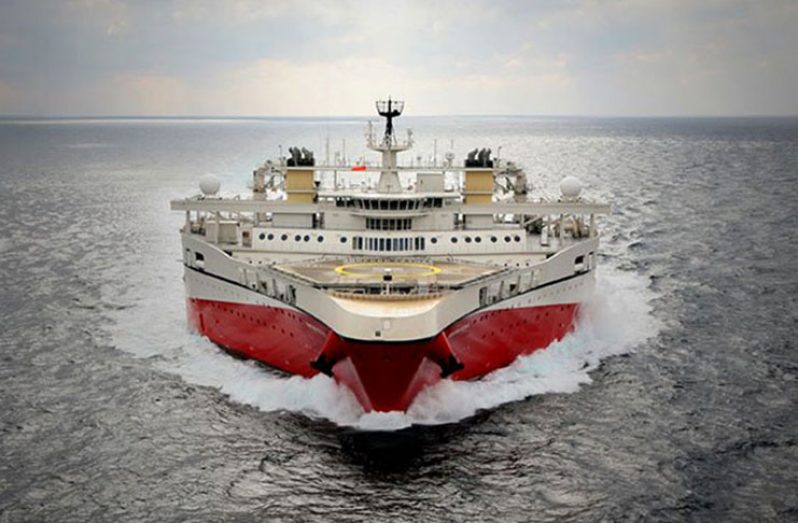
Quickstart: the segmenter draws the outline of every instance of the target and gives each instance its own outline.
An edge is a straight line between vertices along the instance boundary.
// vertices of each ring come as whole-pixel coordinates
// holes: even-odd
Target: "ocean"
[[[2,328],[0,332],[0,521],[798,521],[798,118],[672,118],[403,117],[396,122],[399,133],[412,126],[417,143],[412,158],[453,150],[459,160],[474,147],[485,147],[523,166],[536,191],[556,192],[559,180],[570,174],[582,179],[586,198],[611,202],[614,213],[600,220],[602,240],[596,295],[585,307],[574,332],[561,341],[477,382],[443,383],[423,393],[407,413],[366,414],[347,392],[322,375],[307,381],[231,356],[186,328],[179,231],[184,215],[169,210],[169,200],[197,193],[198,178],[210,172],[222,180],[222,194],[244,193],[253,169],[293,145],[308,147],[323,159],[328,136],[331,154],[362,157],[366,118],[158,119],[0,119],[0,269]]]

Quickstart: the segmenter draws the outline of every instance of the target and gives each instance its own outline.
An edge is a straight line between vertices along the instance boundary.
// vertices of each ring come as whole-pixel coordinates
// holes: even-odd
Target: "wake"
[[[176,374],[189,383],[216,388],[233,401],[250,405],[267,412],[284,411],[298,412],[313,418],[327,419],[339,425],[368,430],[396,430],[410,426],[452,423],[474,415],[478,411],[542,394],[572,393],[591,383],[590,373],[607,357],[631,352],[660,330],[659,322],[653,317],[650,303],[654,296],[647,288],[645,277],[604,266],[597,271],[596,293],[582,308],[574,331],[546,349],[517,359],[511,366],[496,371],[476,381],[460,382],[445,380],[423,391],[405,413],[365,413],[350,391],[322,374],[309,379],[296,376],[287,377],[252,361],[243,361],[232,357],[205,338],[187,332],[183,301],[177,299],[161,300],[153,307],[151,294],[146,307],[141,295],[133,308],[114,312],[117,326],[112,340],[117,347],[140,357],[151,357],[158,368]],[[160,282],[174,290],[152,285],[153,292],[177,296],[184,295],[180,279],[171,277]]]

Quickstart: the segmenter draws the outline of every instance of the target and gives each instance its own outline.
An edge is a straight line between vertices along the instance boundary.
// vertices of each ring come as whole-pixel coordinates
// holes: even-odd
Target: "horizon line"
[[[354,114],[350,115],[194,115],[146,115],[114,114],[92,115],[36,114],[10,114],[0,114],[0,120],[11,120],[15,119],[24,120],[112,120],[116,119],[131,120],[139,119],[144,120],[178,120],[182,119],[205,120],[231,119],[236,120],[283,119],[362,119],[379,118],[379,115]],[[590,118],[643,119],[647,118],[670,119],[703,118],[707,119],[742,118],[798,118],[798,113],[792,114],[761,114],[751,113],[729,114],[650,114],[632,115],[610,114],[552,113],[522,113],[508,114],[496,113],[494,114],[413,114],[403,116],[413,118],[461,117],[470,118],[500,117],[507,118]]]

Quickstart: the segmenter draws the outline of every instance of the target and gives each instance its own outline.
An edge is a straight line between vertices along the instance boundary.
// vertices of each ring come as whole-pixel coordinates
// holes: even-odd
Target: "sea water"
[[[224,194],[244,192],[254,167],[292,145],[306,146],[323,159],[328,135],[331,158],[345,146],[348,159],[371,158],[361,145],[366,119],[7,120],[0,122],[2,313],[0,512],[5,520],[443,520],[553,521],[726,519],[789,520],[798,516],[798,429],[795,340],[798,329],[798,119],[607,119],[507,117],[402,118],[396,125],[415,128],[414,163],[451,148],[458,159],[477,146],[523,165],[535,190],[556,193],[558,180],[572,174],[584,181],[586,198],[612,202],[613,214],[599,220],[602,233],[596,292],[582,310],[575,332],[549,347],[473,383],[444,381],[424,391],[406,413],[364,413],[349,391],[324,376],[297,378],[233,357],[186,328],[179,231],[184,216],[169,211],[168,200],[196,193],[198,179],[209,172],[221,178]]]

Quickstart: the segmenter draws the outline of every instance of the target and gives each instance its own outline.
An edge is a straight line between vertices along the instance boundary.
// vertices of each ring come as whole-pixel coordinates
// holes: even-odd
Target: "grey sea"
[[[584,309],[574,334],[478,382],[444,383],[424,393],[407,413],[367,414],[326,376],[301,380],[231,356],[186,328],[178,229],[184,217],[169,211],[169,200],[197,193],[197,180],[208,172],[220,177],[224,194],[244,192],[254,167],[292,145],[307,146],[323,158],[325,141],[354,160],[361,155],[366,119],[114,119],[0,120],[0,464],[0,521],[798,521],[798,119],[609,119],[502,117],[402,117],[396,127],[415,129],[414,159],[453,148],[458,159],[475,147],[488,147],[523,166],[536,190],[556,192],[559,179],[572,174],[584,181],[586,198],[611,201],[614,213],[602,219],[602,252],[595,296]]]

